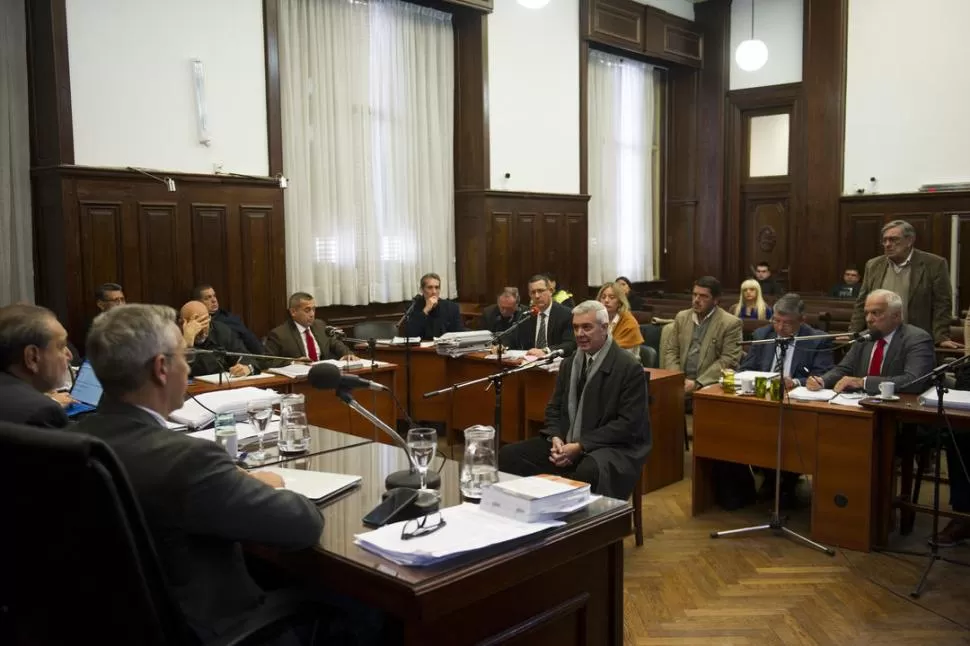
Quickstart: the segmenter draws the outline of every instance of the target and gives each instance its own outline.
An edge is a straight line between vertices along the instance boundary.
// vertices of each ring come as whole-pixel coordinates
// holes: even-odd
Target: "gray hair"
[[[773,312],[789,316],[802,316],[804,312],[804,303],[799,294],[791,292],[784,295],[777,299],[773,307]]]
[[[890,290],[882,289],[876,289],[869,293],[867,297],[884,298],[886,302],[888,311],[893,312],[902,312],[903,303],[902,298],[896,293]]]
[[[54,338],[49,322],[57,318],[48,308],[27,304],[15,304],[0,309],[0,371],[6,371],[9,367],[19,364],[23,361],[24,350],[31,345],[46,349]]]
[[[902,220],[895,220],[888,223],[882,227],[881,232],[883,235],[889,230],[893,228],[900,228],[905,239],[914,239],[916,234],[913,226],[909,222]]]
[[[513,286],[506,286],[503,290],[498,296],[496,300],[506,296],[511,297],[515,299],[516,304],[520,304],[520,296],[518,288]]]
[[[174,355],[179,345],[180,335],[176,322],[176,313],[174,309],[163,305],[131,304],[110,309],[96,317],[89,332],[86,344],[87,357],[106,392],[113,394],[124,394],[141,388],[149,379],[148,365],[157,355]]]
[[[288,306],[291,309],[298,307],[299,303],[302,301],[311,301],[315,298],[310,294],[306,292],[296,292],[289,297]]]
[[[572,310],[572,315],[579,315],[591,313],[595,313],[596,321],[601,324],[606,325],[609,323],[609,316],[606,307],[598,301],[594,300],[586,300],[575,306]]]

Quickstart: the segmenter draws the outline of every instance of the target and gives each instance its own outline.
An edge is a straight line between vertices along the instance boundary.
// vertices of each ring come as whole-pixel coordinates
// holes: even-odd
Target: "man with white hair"
[[[879,394],[879,384],[889,381],[895,383],[897,392],[920,392],[928,386],[925,382],[918,382],[905,389],[901,387],[930,372],[934,366],[934,346],[932,337],[924,329],[902,322],[903,303],[899,295],[889,290],[877,289],[869,294],[865,301],[865,320],[869,332],[877,333],[878,340],[855,343],[840,363],[821,376],[809,377],[806,385],[811,390],[833,387],[835,391],[861,390],[871,395]]]
[[[546,427],[541,432],[541,436],[503,447],[500,453],[499,466],[500,470],[520,475],[556,474],[590,483],[595,493],[622,499],[630,496],[652,444],[648,406],[647,383],[643,369],[635,358],[614,343],[608,333],[609,323],[607,310],[602,303],[589,300],[572,309],[572,328],[579,351],[562,362],[553,395],[546,409]]]

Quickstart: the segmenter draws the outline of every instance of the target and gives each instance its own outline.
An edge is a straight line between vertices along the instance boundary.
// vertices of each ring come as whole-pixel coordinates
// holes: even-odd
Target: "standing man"
[[[718,307],[722,287],[715,277],[705,276],[695,280],[692,292],[692,307],[677,314],[663,350],[665,368],[683,371],[686,377],[684,387],[688,413],[692,408],[692,395],[695,390],[718,382],[723,369],[733,369],[738,367],[741,356],[742,324],[741,320]]]
[[[206,305],[211,319],[224,325],[234,332],[242,342],[248,352],[252,354],[265,354],[263,346],[258,337],[248,329],[240,317],[226,310],[221,308],[215,291],[212,285],[206,284],[201,284],[194,288],[192,297]]]
[[[523,315],[524,311],[520,304],[518,287],[507,287],[498,295],[496,304],[487,306],[483,311],[479,320],[478,329],[483,330],[487,329],[494,334],[499,334],[509,329]]]
[[[193,300],[186,303],[181,309],[180,314],[182,334],[186,347],[214,352],[215,354],[199,353],[195,356],[192,365],[192,376],[217,374],[227,371],[231,377],[247,376],[258,372],[255,361],[249,357],[241,358],[236,353],[246,354],[246,350],[239,338],[227,327],[211,319],[207,308],[202,302]]]
[[[961,348],[961,344],[950,339],[949,330],[952,313],[952,290],[947,262],[944,258],[915,248],[915,231],[911,224],[902,220],[895,220],[882,227],[882,241],[884,255],[870,259],[866,264],[862,285],[857,298],[850,326],[852,332],[862,331],[866,325],[864,308],[868,295],[878,289],[885,289],[899,295],[902,304],[901,315],[903,321],[926,331],[932,338],[935,344],[943,348]]]
[[[539,437],[504,446],[500,453],[499,463],[502,471],[524,476],[551,473],[590,483],[593,492],[625,500],[631,493],[652,445],[646,380],[643,369],[634,357],[614,344],[608,332],[609,322],[607,309],[598,301],[585,301],[572,310],[572,328],[579,351],[561,364],[554,392],[546,410],[546,426]]]
[[[325,321],[316,318],[316,304],[313,296],[304,292],[296,292],[289,298],[289,308],[290,320],[273,329],[268,335],[265,346],[268,355],[288,357],[312,362],[331,359],[356,360],[357,358],[345,344],[334,336],[328,335]]]
[[[562,349],[567,356],[575,351],[576,345],[573,334],[572,317],[570,310],[553,300],[552,284],[546,276],[537,273],[529,279],[528,287],[532,306],[538,309],[538,314],[519,326],[514,346],[510,345],[513,349],[526,350],[530,356],[542,357],[555,350]]]
[[[441,336],[446,333],[464,331],[464,327],[461,321],[460,310],[457,302],[440,298],[441,282],[439,275],[435,273],[428,273],[421,277],[421,295],[417,297],[410,317],[405,326],[405,335],[409,337],[419,337],[424,340],[428,340]]]

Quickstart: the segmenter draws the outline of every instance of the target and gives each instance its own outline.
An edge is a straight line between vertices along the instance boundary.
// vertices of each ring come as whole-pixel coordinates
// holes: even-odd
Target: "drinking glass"
[[[264,435],[273,412],[273,406],[271,400],[257,400],[249,402],[247,409],[247,413],[250,423],[256,432],[258,441],[258,450],[249,456],[256,462],[260,462],[266,459],[266,453],[264,449]]]
[[[437,430],[430,428],[416,428],[408,430],[407,437],[407,444],[410,452],[420,476],[420,492],[438,495],[426,487],[426,475],[437,445]]]
[[[285,409],[281,418],[279,447],[280,453],[301,453],[307,451],[309,447],[309,431],[305,413],[299,410]]]

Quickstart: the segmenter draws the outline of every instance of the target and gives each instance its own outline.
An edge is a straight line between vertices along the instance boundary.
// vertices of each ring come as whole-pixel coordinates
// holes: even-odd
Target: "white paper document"
[[[262,373],[254,375],[240,376],[239,377],[233,376],[226,372],[219,374],[202,375],[193,377],[195,380],[215,384],[222,384],[227,385],[232,383],[258,381],[272,378],[274,375]]]
[[[954,390],[944,393],[944,408],[950,408],[970,410],[970,391]],[[938,398],[935,386],[924,392],[918,398],[919,405],[936,407],[938,404]]]
[[[527,523],[495,515],[482,510],[478,505],[467,503],[458,506],[445,508],[440,512],[447,525],[432,533],[411,539],[401,539],[404,521],[390,524],[372,531],[356,535],[355,542],[363,548],[400,565],[420,567],[434,564],[468,552],[485,548],[541,532],[565,524],[560,521],[550,521]]]
[[[763,377],[769,379],[774,378],[780,374],[776,372],[755,371],[749,370],[745,371],[736,372],[734,376],[735,383],[739,385],[741,378],[749,378],[754,379],[758,377]]]
[[[257,470],[278,474],[284,481],[284,489],[296,492],[317,503],[333,497],[356,485],[362,480],[362,476],[312,471],[298,469],[275,467],[268,467]]]
[[[226,413],[231,412],[238,415],[245,413],[249,401],[267,401],[278,402],[281,395],[270,389],[263,389],[249,386],[235,389],[213,391],[195,396],[186,400],[182,408],[172,412],[169,417],[173,421],[181,423],[194,428],[200,428],[214,421],[214,413]]]
[[[503,360],[518,360],[526,358],[527,351],[523,350],[504,350],[502,355]],[[491,360],[498,360],[498,353],[491,353],[484,358]]]
[[[816,391],[809,390],[807,387],[801,386],[788,391],[788,397],[793,400],[804,401],[831,401],[837,394],[833,389],[824,389]]]
[[[867,397],[867,395],[863,393],[840,393],[830,400],[831,404],[844,406],[857,407],[861,407],[861,401]]]
[[[242,444],[249,440],[257,438],[257,433],[254,426],[247,422],[237,422],[235,426],[236,428],[238,442]],[[268,424],[263,437],[264,441],[275,438],[279,435],[280,421],[278,416],[274,416]],[[211,427],[206,429],[190,432],[189,436],[215,441],[215,429]]]

